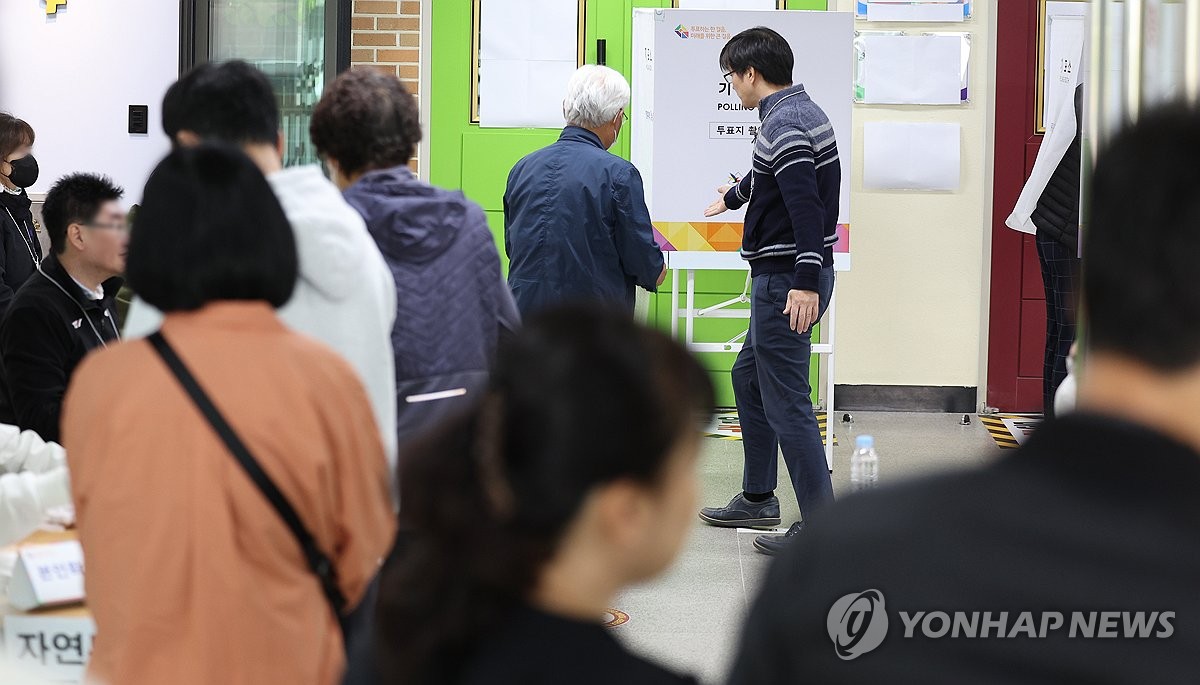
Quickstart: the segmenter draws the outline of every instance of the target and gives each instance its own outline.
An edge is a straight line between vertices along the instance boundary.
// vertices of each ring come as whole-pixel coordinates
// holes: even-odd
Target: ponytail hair
[[[536,318],[502,347],[488,392],[470,411],[445,423],[419,441],[403,456],[400,482],[402,539],[382,576],[378,623],[378,659],[386,682],[427,685],[452,683],[479,638],[498,628],[505,614],[523,603],[591,490],[622,478],[657,486],[674,447],[709,418],[714,394],[706,372],[686,350],[665,335],[637,324],[627,315],[600,309],[559,309]]]

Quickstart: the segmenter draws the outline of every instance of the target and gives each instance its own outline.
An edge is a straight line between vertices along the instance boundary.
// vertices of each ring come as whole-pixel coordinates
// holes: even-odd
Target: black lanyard
[[[60,284],[39,268],[38,272],[55,286],[70,300],[78,307],[83,316],[83,320],[87,322],[102,348],[107,348],[107,342],[95,325],[91,319],[83,305],[75,298]],[[112,326],[118,342],[120,341],[120,333],[112,316],[108,308],[102,305],[104,316]]]
[[[39,260],[31,242],[33,238],[29,231],[28,224],[24,222],[18,223],[15,217],[9,209],[5,208],[6,212],[21,235],[24,243],[34,263],[35,267],[39,264]]]

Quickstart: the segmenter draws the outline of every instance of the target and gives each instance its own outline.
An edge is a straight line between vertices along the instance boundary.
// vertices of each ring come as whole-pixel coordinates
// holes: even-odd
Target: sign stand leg
[[[672,338],[678,339],[678,331],[679,309],[678,305],[679,291],[679,269],[671,269],[672,279],[671,306],[671,320],[670,329]]]

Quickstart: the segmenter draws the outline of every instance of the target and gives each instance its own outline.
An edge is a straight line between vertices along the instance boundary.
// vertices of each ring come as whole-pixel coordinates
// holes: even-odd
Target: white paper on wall
[[[564,124],[562,104],[567,82],[577,67],[575,61],[490,60],[482,63],[480,69],[480,123],[482,127],[509,128],[541,127],[548,128],[561,128]]]
[[[864,188],[868,190],[909,190],[952,191],[960,188],[961,162],[961,132],[959,123],[948,123],[871,122],[864,125]]]
[[[559,127],[563,125],[562,104],[567,82],[578,65],[579,16],[577,0],[481,0],[480,19],[480,123],[482,127]]]
[[[778,8],[777,0],[679,0],[678,9],[758,9],[772,10]]]
[[[964,9],[964,3],[958,0],[927,0],[922,2],[859,2],[859,15],[864,16],[869,22],[964,22],[967,13]]]
[[[959,37],[944,35],[861,35],[857,40],[860,52],[859,72],[857,90],[862,102],[869,104],[955,105],[962,103],[963,41]]]
[[[578,0],[481,0],[480,48],[481,59],[520,59],[546,61],[577,60],[578,40]]]

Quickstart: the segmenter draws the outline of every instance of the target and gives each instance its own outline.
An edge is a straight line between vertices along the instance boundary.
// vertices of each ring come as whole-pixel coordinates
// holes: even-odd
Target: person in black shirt
[[[17,289],[36,271],[43,254],[37,234],[40,229],[31,212],[32,202],[25,189],[33,185],[39,177],[39,168],[35,158],[31,153],[36,134],[28,123],[9,114],[0,112],[0,318],[4,315]]]
[[[697,488],[696,463],[702,426],[712,413],[713,391],[703,368],[681,347],[661,333],[636,325],[628,315],[604,308],[547,309],[502,346],[490,388],[473,410],[436,428],[401,457],[401,538],[395,554],[383,571],[378,610],[378,656],[384,682],[409,685],[582,685],[616,683],[655,685],[695,683],[630,654],[599,624],[606,608],[621,588],[661,573],[675,558],[689,529]]]
[[[1200,672],[1200,408],[1200,282],[1194,272],[1200,249],[1200,166],[1200,111],[1174,107],[1145,114],[1102,152],[1092,183],[1091,223],[1084,227],[1084,307],[1089,347],[1080,381],[1078,413],[1050,420],[1016,453],[982,468],[847,498],[807,528],[773,567],[750,616],[730,681],[732,685],[815,683],[1195,683]]]
[[[128,234],[124,213],[119,203],[124,191],[106,178],[89,174],[72,174],[57,181],[47,195],[42,212],[51,241],[52,254],[45,258],[40,269],[19,289],[0,323],[0,359],[4,371],[0,378],[0,421],[37,432],[44,440],[59,442],[61,403],[73,371],[87,353],[120,338],[114,299],[123,282],[118,276],[124,271]]]

